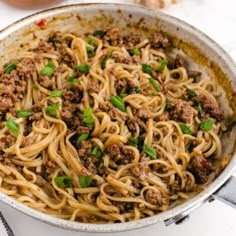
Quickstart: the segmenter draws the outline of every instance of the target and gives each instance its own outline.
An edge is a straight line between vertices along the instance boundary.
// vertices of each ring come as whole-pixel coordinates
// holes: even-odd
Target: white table
[[[231,55],[236,59],[236,13],[235,15],[236,4],[236,0],[182,0],[181,4],[175,5],[163,11],[184,20],[200,29],[211,37],[228,51],[230,51]],[[106,234],[109,236],[118,236],[122,235],[133,236],[131,235],[140,236],[142,235],[181,236],[189,235],[194,236],[236,236],[236,211],[228,206],[215,200],[213,203],[207,203],[191,214],[189,221],[177,226],[173,225],[165,228],[164,224],[154,225],[150,227],[141,229],[134,231],[115,234]],[[65,236],[73,236],[77,235],[84,236],[93,235],[95,234],[82,233],[62,230],[37,221],[1,203],[0,204],[0,210],[4,215],[12,228],[16,236]],[[0,29],[17,20],[32,13],[36,12],[36,10],[22,10],[13,8],[0,2]],[[67,0],[60,4],[86,2],[92,1]],[[93,2],[106,2],[103,1],[93,0]],[[129,1],[121,0],[118,2],[131,2]]]

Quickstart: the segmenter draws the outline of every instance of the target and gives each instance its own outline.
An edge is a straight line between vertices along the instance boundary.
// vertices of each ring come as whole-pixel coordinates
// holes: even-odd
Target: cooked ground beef
[[[188,102],[179,99],[175,99],[177,100],[170,101],[168,108],[169,115],[171,119],[186,123],[189,121],[193,114],[193,112],[191,106]]]
[[[126,202],[116,201],[112,201],[112,204],[119,208],[121,214],[124,213],[128,212],[130,210],[134,209],[134,205],[136,205],[132,202]]]
[[[115,46],[122,45],[123,44],[123,40],[121,36],[120,37],[119,28],[111,26],[110,26],[106,29],[105,33],[106,32],[104,37],[103,40],[105,44],[112,44],[110,45]]]
[[[156,49],[165,48],[169,46],[170,44],[168,38],[162,35],[164,34],[160,33],[156,33],[152,35],[150,39],[151,48],[152,47]]]
[[[48,53],[54,50],[53,47],[53,45],[42,39],[40,39],[39,43],[37,47],[37,48],[34,49],[35,52],[40,53]]]
[[[146,177],[150,171],[150,169],[146,162],[142,162],[134,166],[131,170],[132,174],[136,177],[137,177],[142,180],[145,180]]]
[[[33,60],[34,59],[28,58],[24,58],[21,62],[17,64],[17,69],[16,69],[18,76],[22,77],[23,79],[27,78],[31,78],[32,77],[32,73],[37,71],[36,70],[35,64]]]
[[[135,114],[138,118],[146,120],[150,118],[151,118],[151,116],[150,111],[146,108],[143,107],[143,108],[138,109],[136,114]]]
[[[55,83],[47,76],[39,76],[39,77],[38,81],[41,86],[49,90],[55,90],[56,86],[55,88]]]
[[[108,146],[106,151],[107,153],[111,158],[111,160],[117,164],[127,164],[132,162],[134,158],[134,152],[126,147],[123,143],[118,143],[120,144],[111,144]]]
[[[1,150],[11,147],[14,143],[15,145],[16,138],[10,135],[7,135],[1,138],[0,139],[0,151],[3,151]]]
[[[9,108],[13,107],[13,102],[11,98],[9,97],[0,97],[0,112],[6,112],[10,109]]]
[[[91,81],[88,86],[88,91],[90,94],[93,93],[99,93],[100,89],[99,83],[96,81],[98,80],[94,81]]]
[[[184,58],[179,54],[177,54],[175,59],[174,62],[174,68],[183,67],[186,69],[187,69],[187,64]]]
[[[141,35],[132,33],[129,34],[123,37],[123,42],[124,46],[128,49],[132,49],[135,48],[136,45],[140,43],[142,38]]]
[[[62,63],[66,64],[68,67],[73,68],[75,64],[74,59],[72,56],[72,55],[69,54],[67,50],[68,47],[66,43],[62,43],[60,47],[59,46],[59,50],[61,62]]]
[[[103,111],[104,112],[108,113],[108,114],[112,120],[116,120],[118,119],[125,120],[126,118],[126,116],[121,113],[118,109],[113,106],[112,105],[111,103],[107,102],[106,102],[102,104],[99,104],[99,110]]]
[[[191,159],[189,164],[188,166],[188,170],[195,176],[196,180],[197,183],[200,184],[206,183],[208,180],[208,176],[212,170],[212,166],[211,163],[206,160],[203,156],[199,155],[194,155]]]
[[[166,198],[163,197],[161,191],[157,189],[155,190],[148,189],[146,192],[145,197],[147,202],[148,202],[153,205],[161,206],[166,205]]]

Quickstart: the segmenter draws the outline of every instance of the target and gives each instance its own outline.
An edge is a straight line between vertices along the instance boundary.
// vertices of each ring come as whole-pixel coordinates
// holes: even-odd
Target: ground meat
[[[174,68],[183,67],[186,69],[187,69],[187,64],[184,58],[179,54],[177,54],[175,59],[174,62]]]
[[[88,86],[88,91],[90,94],[93,93],[99,93],[100,89],[99,83],[96,81],[91,81]]]
[[[64,103],[64,105],[61,112],[61,116],[62,120],[66,121],[67,122],[73,122],[73,113],[75,110],[75,106],[72,104],[69,103],[65,105]]]
[[[114,56],[112,57],[116,63],[119,63],[131,65],[133,64],[135,65],[140,64],[141,59],[140,58],[140,57],[136,55],[137,56],[125,56],[114,54],[116,55],[112,55]]]
[[[123,37],[123,42],[124,46],[128,49],[132,49],[138,44],[141,42],[141,35],[132,33],[129,34]]]
[[[200,102],[202,103],[203,108],[204,112],[205,112],[211,116],[219,121],[223,120],[223,115],[221,110],[216,102],[214,102],[214,100],[209,97],[205,95],[202,94],[198,96],[193,98],[193,101],[197,103]]]
[[[55,83],[47,76],[40,76],[38,80],[39,84],[43,87],[50,90],[53,90],[57,87],[55,87]]]
[[[112,204],[117,207],[119,208],[121,214],[124,213],[126,213],[133,209],[134,209],[134,203],[132,202],[126,202],[116,201],[112,201]]]
[[[127,80],[125,79],[118,79],[115,84],[115,88],[118,94],[125,93],[125,92],[127,88]]]
[[[147,202],[148,202],[153,205],[156,205],[161,206],[166,205],[166,200],[167,199],[163,198],[161,191],[157,189],[156,190],[148,189],[146,192],[145,197]]]
[[[77,131],[78,134],[89,134],[90,130],[90,128],[86,126],[78,126]]]
[[[80,149],[79,147],[78,152],[79,157],[83,159],[87,156],[90,155],[90,154],[92,150],[92,145],[91,141],[82,141],[80,145]]]
[[[15,145],[16,138],[10,135],[7,135],[1,138],[0,139],[0,151],[3,151],[1,150],[11,147],[14,143]]]
[[[208,180],[208,176],[210,173],[212,169],[212,165],[201,155],[196,155],[192,157],[188,166],[188,170],[193,174],[195,178],[197,183],[200,184],[206,183]]]
[[[68,46],[67,44],[63,43],[62,43],[59,49],[61,63],[63,63],[67,65],[68,67],[73,68],[75,64],[73,57],[69,54],[67,50]]]
[[[146,177],[150,171],[150,169],[147,163],[146,162],[142,162],[134,166],[131,170],[132,174],[136,177],[137,177],[142,180],[145,180]]]
[[[132,162],[134,158],[134,152],[126,147],[123,143],[118,143],[120,144],[110,144],[107,149],[107,154],[111,157],[112,161],[119,165],[122,164],[127,164]]]
[[[162,114],[155,119],[158,121],[168,121],[169,119],[169,114],[166,112]]]
[[[121,113],[118,109],[113,106],[112,105],[111,103],[107,102],[106,103],[100,104],[99,105],[99,110],[103,111],[104,112],[108,113],[108,114],[111,118],[113,120],[122,119],[120,120],[125,120],[126,118],[126,116]]]
[[[24,79],[27,78],[31,78],[33,72],[36,72],[36,69],[33,59],[29,58],[24,58],[21,62],[17,64],[17,68],[16,70],[18,75]]]
[[[63,96],[62,94],[63,101],[69,101],[71,103],[79,104],[81,100],[81,99],[83,96],[83,86],[77,83],[75,83],[71,89],[70,85],[66,86],[63,91]]]
[[[113,46],[118,46],[123,44],[123,40],[121,36],[119,34],[119,28],[114,27],[110,26],[106,29],[105,33],[106,31],[106,33],[103,39],[104,43],[109,44],[111,44]]]
[[[61,32],[59,31],[57,31],[52,34],[50,36],[48,40],[48,41],[50,44],[51,42],[54,47],[55,48],[56,48],[61,45],[62,41],[63,41],[63,37]]]
[[[129,131],[134,132],[136,131],[135,123],[133,119],[128,119],[126,122],[127,128],[128,126]]]
[[[13,106],[13,102],[11,98],[9,97],[1,97],[0,95],[0,112],[7,112],[9,109],[10,108]]]
[[[33,106],[32,104],[31,110],[34,112],[38,112],[42,111],[42,109],[44,105],[42,102],[39,102],[35,103]]]
[[[130,119],[129,118],[126,122],[126,124],[128,128],[131,132],[135,132],[136,131],[136,127],[135,125],[136,123],[139,127],[140,133],[144,133],[145,131],[145,126],[146,126],[144,121],[142,121],[139,117],[135,116],[134,118]]]
[[[54,50],[52,44],[47,42],[48,41],[46,41],[42,39],[40,39],[39,43],[37,47],[37,48],[34,49],[35,52],[40,53],[46,53],[50,52]]]
[[[41,120],[43,116],[43,113],[41,112],[36,112],[38,113],[33,113],[33,115],[29,117],[30,122],[31,121],[34,121]]]
[[[162,35],[164,34],[160,33],[156,33],[152,35],[150,39],[151,48],[152,47],[156,49],[165,48],[169,46],[170,44],[168,38]]]
[[[176,100],[170,101],[168,108],[169,115],[171,119],[182,122],[187,123],[190,119],[192,117],[193,113],[192,109],[189,103],[185,101],[178,99]]]
[[[138,118],[146,120],[152,117],[151,116],[151,115],[148,109],[143,107],[143,108],[138,109],[137,113],[135,114]]]

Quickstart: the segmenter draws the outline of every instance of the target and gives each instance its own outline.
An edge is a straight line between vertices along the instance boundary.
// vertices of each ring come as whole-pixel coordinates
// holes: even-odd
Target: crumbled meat
[[[61,62],[62,63],[66,64],[68,67],[73,68],[75,64],[74,60],[72,56],[72,55],[69,54],[67,50],[68,46],[66,43],[62,43],[59,49],[60,56]]]
[[[135,124],[137,123],[139,127],[140,133],[146,132],[145,131],[145,126],[146,128],[145,122],[140,119],[139,117],[135,116],[135,117],[131,119],[127,119],[126,124],[128,128],[131,132],[135,132],[136,131],[136,127]]]
[[[193,114],[192,108],[191,107],[189,103],[185,101],[178,99],[176,100],[170,101],[168,108],[169,114],[171,119],[186,123],[189,121]]]
[[[196,155],[192,157],[188,166],[188,170],[195,176],[196,180],[197,183],[200,184],[206,183],[208,181],[208,177],[212,169],[212,167],[211,163],[206,160],[202,155]]]
[[[125,146],[124,144],[120,143],[118,144],[110,144],[107,149],[107,152],[110,157],[111,157],[112,161],[116,163],[117,164],[126,164],[131,163],[134,158],[134,152],[126,147]]]
[[[118,119],[125,120],[126,118],[126,116],[121,113],[118,109],[113,106],[108,102],[100,104],[99,105],[99,109],[104,112],[108,113],[108,114],[111,118],[113,120],[118,120],[116,119],[120,120]]]
[[[118,94],[125,93],[127,86],[127,80],[125,79],[118,79],[115,84],[115,88]]]
[[[43,116],[43,113],[41,112],[36,112],[38,113],[33,113],[32,116],[29,117],[30,122],[31,121],[34,121],[41,120]]]
[[[35,52],[40,53],[46,53],[50,52],[54,50],[52,44],[51,44],[46,41],[42,39],[41,38],[38,44],[37,48],[34,49]]]
[[[126,122],[126,124],[128,128],[131,132],[135,132],[136,130],[136,128],[135,123],[133,119],[128,119]]]
[[[156,49],[164,48],[168,47],[170,43],[169,42],[168,38],[162,35],[164,34],[161,33],[156,33],[152,35],[150,39],[151,48],[152,47]]]
[[[0,97],[0,112],[7,112],[9,109],[10,108],[13,106],[13,102],[11,98],[9,97]]]
[[[137,113],[136,114],[137,117],[141,119],[147,120],[147,119],[151,118],[151,115],[148,109],[143,107],[143,108],[138,109]]]
[[[91,81],[88,86],[88,91],[90,94],[93,93],[99,93],[100,89],[99,83],[96,81]]]
[[[112,204],[115,206],[119,208],[121,214],[124,213],[126,213],[133,209],[134,209],[134,205],[136,205],[132,202],[126,202],[116,201],[112,201]]]
[[[86,126],[78,126],[77,131],[78,134],[89,134],[90,130],[90,128]]]
[[[203,107],[204,112],[205,112],[211,116],[219,121],[223,120],[223,115],[221,110],[216,102],[214,102],[214,100],[208,96],[202,94],[195,97],[194,96],[193,101],[198,102],[196,103],[201,102]]]
[[[0,139],[0,151],[2,151],[2,150],[10,147],[15,143],[16,139],[16,138],[10,135],[7,135],[1,138]]]
[[[40,76],[38,80],[38,81],[41,86],[50,90],[54,90],[56,87],[55,88],[55,83],[47,76]]]
[[[179,54],[177,54],[175,59],[174,62],[174,68],[183,67],[186,69],[187,69],[187,64],[183,57]]]
[[[33,72],[36,72],[36,69],[33,59],[29,58],[24,58],[21,62],[17,64],[17,68],[16,69],[18,76],[22,77],[23,79],[25,78],[29,78],[31,77]]]
[[[145,180],[146,177],[150,171],[150,169],[147,163],[146,162],[142,162],[134,166],[131,170],[131,171],[135,177],[137,177],[142,180]]]
[[[168,121],[169,119],[169,114],[166,112],[162,114],[156,118],[158,122],[159,121]]]
[[[80,158],[85,158],[88,154],[89,156],[92,150],[92,145],[91,141],[82,141],[80,145],[80,148],[78,150],[78,154]]]
[[[158,189],[155,190],[149,189],[146,192],[145,197],[147,202],[148,202],[153,205],[160,206],[160,207],[164,205],[167,205],[168,201],[168,199],[162,195],[161,191]]]
[[[50,35],[49,39],[48,37],[48,42],[54,44],[52,45],[56,48],[62,43],[63,39],[62,33],[59,31],[57,31]]]
[[[124,46],[128,49],[132,49],[133,48],[138,44],[141,42],[141,35],[132,33],[129,34],[123,37],[123,42]]]
[[[116,55],[112,55],[114,56],[112,57],[116,63],[119,63],[131,65],[133,64],[135,65],[140,64],[141,59],[137,55],[135,56],[126,56],[120,55],[114,54]]]
[[[106,29],[106,33],[103,39],[104,43],[105,43],[108,44],[106,43],[113,45],[111,46],[115,46],[122,45],[123,41],[122,37],[119,34],[119,28],[114,27],[110,26]]]

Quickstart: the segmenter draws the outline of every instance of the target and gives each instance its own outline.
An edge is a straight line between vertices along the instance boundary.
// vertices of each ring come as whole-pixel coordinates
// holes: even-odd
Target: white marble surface
[[[236,0],[183,0],[180,4],[172,6],[162,11],[184,20],[203,31],[231,53],[232,57],[236,60],[236,33],[235,29],[236,23],[236,13],[235,15],[236,4]],[[218,236],[236,236],[236,210],[215,200],[213,203],[207,203],[192,213],[188,222],[178,226],[173,225],[165,228],[164,224],[158,224],[142,229],[134,231],[115,234],[107,234],[108,236],[133,235],[139,236],[144,235],[181,236],[185,236],[189,235],[194,236],[207,236],[211,235]],[[0,202],[0,210],[5,216],[13,230],[16,236],[65,236],[72,236],[79,235],[84,236],[95,235],[93,234],[83,233],[68,231],[56,228],[37,221],[14,210]],[[6,5],[0,1],[0,29],[17,20],[36,11],[37,10],[24,10],[16,9]],[[85,2],[91,2],[91,1],[68,0],[61,3],[62,4]],[[132,2],[130,1],[120,0],[120,2]],[[98,0],[92,1],[94,2],[102,2]]]

